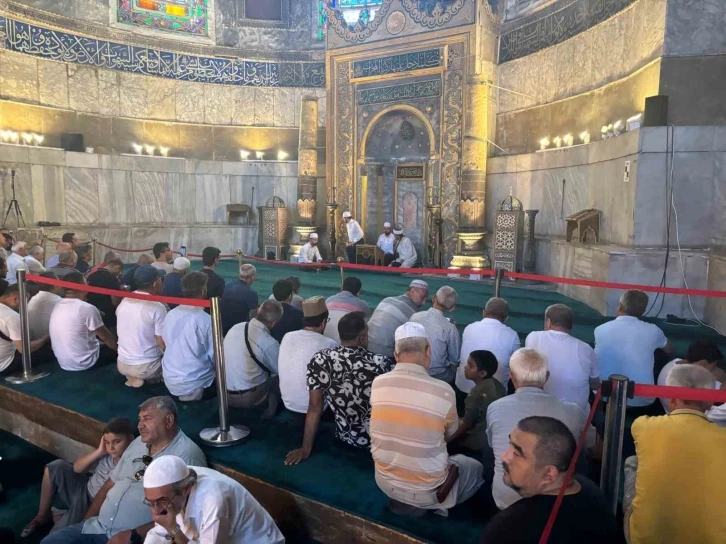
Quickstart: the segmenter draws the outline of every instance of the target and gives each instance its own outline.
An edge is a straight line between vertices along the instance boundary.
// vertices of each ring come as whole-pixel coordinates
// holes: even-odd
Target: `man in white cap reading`
[[[346,225],[348,240],[348,244],[346,248],[346,255],[349,263],[356,263],[356,245],[360,243],[364,243],[364,233],[359,223],[354,219],[349,211],[345,211],[342,216]]]
[[[284,543],[285,539],[268,513],[244,487],[234,480],[214,470],[202,467],[190,467],[179,457],[168,455],[154,460],[149,466],[143,478],[145,504],[149,506],[155,526],[146,536],[145,544],[185,544],[189,542],[229,544],[255,543],[264,544]]]
[[[405,295],[384,298],[377,306],[369,322],[369,340],[368,349],[374,353],[392,357],[394,352],[394,333],[396,328],[409,321],[413,314],[419,311],[426,302],[428,295],[428,285],[425,281],[417,279],[412,281]]]
[[[314,232],[310,234],[308,242],[304,245],[300,251],[298,259],[298,263],[313,263],[320,262],[323,260],[318,247],[319,235]]]
[[[411,239],[405,236],[402,225],[397,223],[392,231],[396,238],[393,251],[395,257],[389,265],[389,266],[396,267],[411,268],[416,264],[418,257],[415,247]]]
[[[384,265],[387,266],[394,260],[394,252],[395,236],[392,232],[392,224],[386,221],[383,226],[384,231],[378,238],[377,246],[384,254]]]
[[[431,362],[431,347],[424,328],[420,323],[407,322],[395,330],[395,352],[396,366],[392,371],[375,378],[372,384],[370,433],[376,483],[390,499],[389,508],[395,513],[417,516],[425,514],[425,510],[436,510],[445,515],[448,509],[471,498],[483,484],[483,467],[480,462],[462,455],[448,456],[446,443],[459,427],[454,389],[448,383],[429,376],[428,372]]]

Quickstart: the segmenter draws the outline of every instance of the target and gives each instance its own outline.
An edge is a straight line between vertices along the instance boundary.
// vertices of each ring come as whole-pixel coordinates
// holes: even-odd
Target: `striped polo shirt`
[[[448,472],[449,460],[445,438],[455,432],[459,423],[456,408],[455,394],[450,384],[429,376],[425,368],[413,363],[398,363],[393,371],[375,378],[372,385],[371,400],[372,411],[370,425],[371,449],[377,475],[397,487],[412,491],[430,491],[439,487],[445,480]]]

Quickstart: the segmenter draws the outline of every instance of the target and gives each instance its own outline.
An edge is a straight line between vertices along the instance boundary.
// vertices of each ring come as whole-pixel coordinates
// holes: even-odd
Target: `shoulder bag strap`
[[[253,360],[260,368],[264,372],[269,375],[270,371],[266,368],[256,356],[251,346],[249,338],[249,322],[246,322],[244,329],[244,337],[246,346],[249,353]]]

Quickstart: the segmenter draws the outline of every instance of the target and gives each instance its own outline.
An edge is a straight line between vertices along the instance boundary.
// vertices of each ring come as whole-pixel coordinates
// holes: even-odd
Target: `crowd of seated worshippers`
[[[458,295],[451,286],[440,287],[425,311],[430,289],[424,280],[414,279],[404,294],[383,299],[372,314],[360,296],[364,289],[359,279],[348,277],[340,293],[328,298],[311,296],[294,305],[299,278],[277,280],[270,298],[259,298],[253,286],[257,273],[253,265],[242,265],[238,278],[220,289],[225,323],[224,349],[229,406],[257,410],[264,419],[272,419],[282,411],[300,422],[299,446],[279,461],[294,466],[314,455],[317,435],[331,431],[321,423],[332,419],[334,437],[344,446],[373,457],[375,480],[393,513],[406,516],[446,515],[451,507],[482,496],[494,515],[485,528],[482,542],[526,542],[538,540],[562,484],[568,484],[551,542],[618,542],[627,537],[630,543],[681,541],[717,542],[726,524],[716,510],[720,491],[726,488],[725,471],[714,470],[726,444],[726,406],[666,399],[632,399],[627,412],[636,419],[632,429],[632,455],[626,461],[624,525],[617,528],[615,518],[579,458],[576,477],[564,482],[578,439],[584,436],[586,449],[596,445],[596,428],[585,427],[593,391],[613,373],[624,374],[636,382],[708,389],[721,388],[726,379],[721,351],[711,341],[699,340],[690,345],[686,357],[658,367],[655,352],[673,353],[662,329],[642,319],[649,297],[640,291],[626,291],[620,299],[617,318],[595,329],[595,349],[570,335],[576,316],[568,306],[558,303],[545,309],[543,330],[529,332],[522,348],[518,334],[508,326],[509,304],[497,297],[485,303],[481,320],[467,325],[461,338],[451,317]],[[100,364],[114,364],[131,388],[161,381],[179,402],[196,402],[216,395],[211,316],[199,307],[181,305],[170,309],[153,298],[162,293],[166,264],[176,278],[175,295],[191,299],[207,299],[220,251],[206,248],[205,270],[190,273],[188,259],[169,262],[168,243],[155,246],[156,262],[143,259],[123,276],[119,256],[109,253],[87,281],[119,289],[119,297],[93,298],[83,290],[87,279],[75,269],[63,277],[79,289],[42,286],[30,301],[31,351],[46,350],[62,370],[82,371]],[[0,279],[0,372],[19,368],[21,351],[18,288]],[[121,281],[139,295],[150,300],[123,298]],[[63,250],[58,264],[74,262],[75,252]],[[110,312],[124,327],[107,326]],[[48,521],[45,508],[34,522]],[[44,276],[57,277],[53,266]],[[336,332],[329,331],[333,314]]]

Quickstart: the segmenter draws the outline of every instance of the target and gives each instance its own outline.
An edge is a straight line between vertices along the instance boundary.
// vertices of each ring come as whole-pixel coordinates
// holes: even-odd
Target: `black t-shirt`
[[[222,297],[225,287],[225,282],[223,278],[217,274],[213,270],[206,268],[200,270],[208,276],[207,295],[209,299],[216,297]]]
[[[601,491],[587,478],[576,476],[582,487],[578,493],[564,497],[547,544],[620,544],[625,542]],[[522,499],[494,516],[485,527],[480,544],[499,544],[514,543],[521,544],[538,543],[557,497],[550,495],[539,495],[534,497]]]
[[[87,297],[87,302],[92,305],[102,312],[102,317],[104,324],[108,327],[116,327],[116,316],[115,312],[116,308],[113,304],[111,296],[93,293],[89,293]],[[120,290],[120,285],[118,277],[113,275],[106,269],[102,268],[90,275],[87,280],[88,286],[99,287],[109,289]]]

